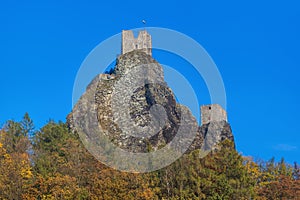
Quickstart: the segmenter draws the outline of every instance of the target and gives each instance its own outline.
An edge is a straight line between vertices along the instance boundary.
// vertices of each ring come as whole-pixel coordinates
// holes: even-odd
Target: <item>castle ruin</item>
[[[133,32],[130,30],[123,30],[122,33],[122,54],[125,54],[134,50],[140,50],[151,56],[152,56],[152,46],[151,35],[145,30],[140,31],[137,38],[135,38]],[[201,124],[207,124],[211,122],[227,121],[227,112],[218,104],[211,104],[209,105],[205,105],[201,106]]]
[[[205,105],[201,106],[201,125],[210,123],[211,122],[226,121],[227,123],[227,112],[218,104],[211,104],[209,105]]]
[[[140,31],[137,38],[135,38],[133,32],[130,30],[123,30],[122,33],[122,54],[133,51],[138,49],[143,51],[147,54],[151,56],[152,56],[152,46],[151,35],[145,30]]]

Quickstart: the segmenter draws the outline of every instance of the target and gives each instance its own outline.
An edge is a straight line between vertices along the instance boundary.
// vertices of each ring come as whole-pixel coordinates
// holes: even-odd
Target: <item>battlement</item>
[[[139,49],[143,51],[147,54],[151,56],[152,56],[152,45],[151,36],[146,30],[140,31],[137,38],[135,38],[133,32],[130,30],[123,30],[122,33],[122,54],[124,54],[131,51]]]
[[[209,123],[215,121],[226,121],[227,123],[227,112],[218,104],[210,104],[212,105],[207,105],[201,106],[201,125]]]

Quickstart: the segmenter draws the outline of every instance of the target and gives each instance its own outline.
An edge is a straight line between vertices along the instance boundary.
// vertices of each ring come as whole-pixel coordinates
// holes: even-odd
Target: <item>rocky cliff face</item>
[[[74,107],[72,112],[68,115],[67,120],[70,128],[76,132],[76,126],[74,122],[74,116],[76,116],[76,123],[87,130],[96,126],[100,126],[107,138],[115,145],[127,151],[134,152],[147,152],[157,150],[176,139],[175,147],[188,146],[188,149],[183,148],[182,151],[191,151],[195,149],[212,150],[216,149],[219,142],[227,138],[233,141],[233,136],[231,130],[230,125],[224,121],[205,124],[200,127],[188,108],[177,103],[175,99],[172,91],[164,80],[163,70],[159,63],[150,56],[141,51],[137,50],[120,56],[117,61],[114,75],[104,77],[99,75],[91,82],[86,91]],[[88,120],[91,112],[97,119]],[[87,133],[87,137],[94,137]]]

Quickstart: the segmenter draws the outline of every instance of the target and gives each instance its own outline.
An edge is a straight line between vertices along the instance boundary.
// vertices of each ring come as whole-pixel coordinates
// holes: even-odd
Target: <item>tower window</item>
[[[211,106],[209,106],[209,110],[211,110]]]

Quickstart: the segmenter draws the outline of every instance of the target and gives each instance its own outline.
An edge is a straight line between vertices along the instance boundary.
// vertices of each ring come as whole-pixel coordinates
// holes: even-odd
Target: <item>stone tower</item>
[[[138,49],[142,50],[143,51],[147,54],[151,56],[152,56],[152,45],[151,36],[146,30],[140,31],[137,38],[135,38],[133,32],[130,30],[123,30],[122,33],[122,54]]]
[[[212,105],[207,105],[201,106],[201,125],[206,124],[207,124],[214,121],[226,121],[227,123],[227,112],[218,104],[210,104]]]

